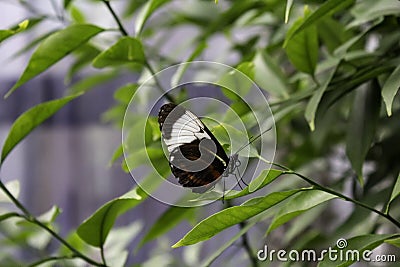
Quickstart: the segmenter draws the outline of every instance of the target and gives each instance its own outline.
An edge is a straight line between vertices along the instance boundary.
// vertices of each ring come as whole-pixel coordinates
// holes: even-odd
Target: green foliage
[[[57,10],[39,11],[27,1],[17,1],[29,14],[21,23],[0,29],[0,42],[3,47],[15,36],[29,34],[30,41],[13,54],[19,56],[33,52],[18,80],[4,97],[14,97],[11,93],[67,57],[71,63],[65,73],[66,97],[41,103],[22,113],[13,123],[2,147],[1,164],[24,138],[69,102],[103,83],[116,80],[123,74],[139,78],[113,90],[115,104],[102,115],[102,120],[120,128],[127,125],[124,141],[110,157],[110,165],[121,160],[121,168],[127,172],[141,168],[154,167],[144,178],[139,186],[101,206],[65,239],[58,234],[57,215],[62,211],[55,206],[42,216],[34,216],[18,199],[20,183],[0,181],[0,202],[8,204],[0,209],[0,229],[7,238],[0,238],[0,265],[11,266],[50,264],[60,265],[125,266],[133,254],[127,249],[146,223],[145,219],[137,216],[130,226],[115,227],[118,218],[147,202],[148,195],[159,189],[163,181],[155,176],[169,177],[170,169],[161,146],[161,137],[156,116],[141,113],[150,103],[151,96],[165,93],[164,81],[156,81],[142,91],[132,116],[125,115],[132,98],[150,76],[174,64],[200,60],[211,60],[234,66],[240,72],[210,73],[205,69],[196,69],[196,77],[215,76],[213,82],[223,88],[219,89],[237,115],[211,110],[209,118],[223,118],[217,123],[203,120],[228,152],[236,151],[229,144],[239,145],[246,143],[256,122],[252,112],[262,114],[270,108],[258,102],[254,111],[245,101],[255,90],[252,81],[268,96],[278,138],[276,163],[265,160],[259,152],[257,142],[250,146],[250,156],[241,151],[240,156],[247,157],[251,166],[259,161],[272,165],[275,169],[264,169],[242,190],[229,190],[223,193],[213,190],[198,196],[197,201],[226,200],[226,207],[205,216],[206,207],[168,207],[153,225],[149,225],[134,253],[141,253],[144,244],[157,244],[161,248],[165,239],[169,241],[164,255],[171,254],[165,262],[181,266],[183,261],[170,253],[170,245],[175,248],[215,241],[223,232],[231,236],[202,259],[200,266],[208,266],[221,257],[228,261],[225,251],[231,246],[239,244],[244,247],[238,253],[245,253],[253,266],[257,265],[255,242],[247,242],[257,229],[269,235],[267,239],[257,234],[257,241],[280,239],[287,248],[303,249],[308,248],[324,249],[334,244],[338,238],[346,238],[348,245],[344,251],[355,249],[359,251],[371,250],[385,243],[397,249],[399,245],[400,209],[399,205],[400,183],[399,171],[400,107],[398,92],[400,85],[400,2],[395,0],[368,0],[288,1],[268,0],[242,1],[180,1],[162,0],[140,1],[83,1],[89,6],[101,5],[115,19],[115,27],[102,28],[99,21],[89,21],[90,15],[80,1],[64,0]],[[175,245],[166,237],[186,220],[192,221],[199,220]],[[36,250],[43,257],[32,264],[14,257],[16,249]],[[185,80],[190,65],[181,64],[172,75],[170,86],[175,87]],[[344,200],[354,206],[338,219],[334,208],[324,204],[335,198],[334,205]],[[191,94],[184,87],[165,96],[171,101],[184,102]],[[353,261],[332,262],[326,256],[318,266],[349,266]],[[48,247],[53,238],[61,243],[57,253],[49,253]],[[244,132],[235,128],[236,118],[242,119],[248,131]],[[58,27],[46,28],[45,23],[55,20]],[[117,3],[122,6],[123,15],[112,8]],[[158,264],[154,251],[148,256]],[[352,190],[341,189],[353,184]],[[131,149],[142,144],[142,149]]]

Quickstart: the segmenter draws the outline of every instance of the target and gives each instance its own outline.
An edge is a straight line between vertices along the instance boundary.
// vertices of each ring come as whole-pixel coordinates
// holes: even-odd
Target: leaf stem
[[[28,266],[28,267],[32,267],[39,266],[44,263],[52,261],[65,260],[67,260],[77,258],[76,256],[72,255],[69,255],[65,256],[55,256],[42,259],[35,262],[29,265]]]
[[[297,176],[311,185],[320,190],[329,193],[338,197],[346,201],[352,202],[354,204],[364,208],[381,216],[385,218],[399,228],[400,228],[400,222],[395,219],[391,216],[390,215],[373,208],[364,203],[344,195],[334,190],[319,184],[311,179],[299,173],[294,171],[287,167],[277,163],[271,162],[267,160],[260,156],[258,157],[263,161],[267,163],[281,168],[285,170],[282,174],[292,174]]]
[[[111,6],[110,2],[106,0],[102,0],[103,3],[105,4],[112,15],[114,19],[117,23],[120,31],[124,36],[128,36],[128,32],[125,29],[121,21]]]
[[[97,262],[86,256],[77,250],[70,244],[64,239],[50,228],[50,227],[36,219],[23,205],[21,202],[16,199],[6,187],[0,179],[0,188],[10,199],[23,213],[24,214],[23,218],[27,221],[38,226],[46,231],[61,243],[65,246],[73,253],[72,257],[77,257],[95,266],[107,266],[105,265]]]
[[[167,92],[166,92],[158,79],[154,70],[151,66],[146,57],[145,59],[145,63],[144,63],[147,69],[149,70],[153,77],[157,87],[159,90],[167,99],[169,101],[176,104],[176,102],[174,98]]]

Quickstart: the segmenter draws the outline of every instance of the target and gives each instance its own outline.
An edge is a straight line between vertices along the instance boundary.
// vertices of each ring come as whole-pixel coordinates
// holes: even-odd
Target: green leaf
[[[329,0],[324,2],[321,6],[306,18],[302,23],[297,25],[296,29],[294,29],[289,33],[286,36],[286,38],[283,46],[285,47],[290,40],[295,36],[309,27],[313,25],[320,19],[328,15],[333,14],[342,9],[346,8],[351,5],[356,1],[354,0]]]
[[[363,184],[362,167],[367,153],[374,139],[377,124],[379,117],[381,98],[380,91],[371,86],[367,88],[361,88],[356,91],[352,108],[350,113],[346,141],[346,153],[352,165],[352,167],[358,176],[358,180],[362,186]]]
[[[13,195],[17,200],[20,192],[20,184],[18,180],[15,180],[5,183],[5,186],[12,195]],[[3,202],[12,203],[12,201],[1,189],[0,194],[0,203]]]
[[[40,222],[49,224],[55,221],[59,214],[61,214],[61,209],[57,206],[53,206],[50,210],[37,217],[37,218]]]
[[[260,88],[270,93],[275,96],[286,98],[289,96],[288,91],[289,91],[287,82],[287,78],[281,69],[268,54],[261,50],[257,52],[257,53],[253,61],[255,68],[254,79]]]
[[[64,2],[64,9],[67,9],[72,2],[74,0],[66,0],[62,1]]]
[[[306,190],[308,191],[301,192],[289,200],[273,219],[268,229],[267,233],[269,233],[280,226],[297,216],[314,207],[323,203],[336,197],[337,196],[318,190]]]
[[[97,68],[101,68],[115,66],[132,63],[137,64],[143,64],[145,61],[145,56],[141,42],[138,39],[130,37],[122,37],[112,46],[108,49],[99,54],[93,61],[93,66]]]
[[[130,83],[129,83],[125,85],[116,90],[113,96],[115,100],[119,101],[120,103],[128,105],[130,102],[134,94],[138,88],[139,86],[138,84]]]
[[[392,104],[395,96],[400,87],[400,66],[398,66],[391,74],[384,84],[382,90],[382,96],[385,103],[388,116],[392,116]]]
[[[187,207],[179,207],[171,206],[161,215],[151,227],[139,244],[138,249],[148,242],[155,239],[160,236],[167,232],[179,224],[182,220],[192,216],[195,211],[195,208]]]
[[[11,212],[9,213],[4,213],[0,215],[0,223],[10,218],[19,217],[21,216],[17,213],[15,212]]]
[[[398,247],[399,249],[400,247],[400,237],[397,237],[397,238],[385,240],[385,243],[393,245]]]
[[[80,95],[75,95],[42,103],[37,105],[25,112],[16,119],[13,124],[4,143],[1,154],[0,167],[8,155],[17,144],[27,135],[44,121],[55,113],[65,105],[75,98]]]
[[[82,10],[78,9],[74,4],[72,7],[71,5],[70,11],[71,17],[75,23],[81,24],[86,23],[86,19],[84,15],[81,11]]]
[[[400,194],[400,172],[396,180],[396,182],[393,188],[389,202],[388,201],[385,213],[387,214],[389,212],[390,206],[394,199],[398,197]]]
[[[175,248],[190,245],[209,239],[220,232],[230,227],[246,220],[268,209],[302,190],[300,189],[281,192],[275,192],[268,195],[267,196],[249,200],[241,205],[228,208],[214,214],[200,222],[180,240],[171,247]]]
[[[115,150],[109,163],[109,166],[111,166],[116,160],[122,156],[123,156],[123,146],[121,145],[120,144],[116,150]]]
[[[362,256],[364,251],[369,250],[370,251],[379,246],[387,240],[399,235],[393,235],[388,234],[384,235],[372,234],[364,235],[354,237],[347,240],[340,239],[341,243],[337,242],[341,245],[345,244],[345,247],[341,249],[337,245],[332,249],[338,251],[343,251],[343,255],[352,255],[354,251],[359,251],[360,260],[363,260]],[[349,266],[357,260],[350,256],[346,260],[347,256],[342,259],[339,257],[334,261],[329,257],[329,253],[325,253],[323,260],[319,262],[318,267],[324,267]],[[374,255],[368,254],[366,255],[372,260],[374,259]],[[339,254],[334,254],[337,256]]]
[[[135,24],[135,30],[136,36],[140,34],[144,26],[144,25],[150,16],[158,9],[162,6],[171,1],[169,0],[149,0],[143,7],[137,17]]]
[[[400,15],[399,9],[400,11],[400,4],[397,0],[381,1],[369,0],[365,0],[358,3],[354,7],[351,11],[352,15],[354,16],[354,20],[347,24],[347,28],[351,28],[356,27],[378,18],[390,15]]]
[[[140,188],[135,188],[122,196],[112,200],[108,202],[100,208],[91,216],[86,220],[77,228],[77,232],[80,238],[90,245],[97,247],[102,247],[106,240],[107,236],[111,229],[115,221],[119,216],[135,206],[142,202],[144,198],[143,194],[140,190]]]
[[[84,24],[75,24],[54,33],[45,39],[33,53],[22,75],[16,83],[7,93],[5,97],[7,97],[19,87],[25,83],[49,68],[74,50],[78,48],[94,36],[103,31],[104,30],[94,25]]]
[[[304,115],[308,123],[311,130],[312,131],[316,130],[315,129],[315,118],[318,106],[320,102],[322,97],[331,81],[336,71],[339,61],[340,60],[336,60],[336,66],[331,70],[330,70],[327,78],[323,84],[319,86],[313,95],[310,99],[307,105]]]
[[[309,74],[313,76],[315,71],[316,65],[318,58],[318,53],[319,49],[318,42],[317,28],[315,25],[311,25],[305,29],[294,36],[286,43],[285,50],[288,57],[291,62],[297,69],[301,71]],[[292,28],[288,32],[288,36],[294,31],[307,19],[309,11],[306,8],[305,13],[305,17],[300,19],[293,24]]]
[[[24,20],[15,27],[10,28],[12,29],[6,30],[0,30],[0,43],[7,39],[8,38],[28,28],[30,21],[28,20]]]

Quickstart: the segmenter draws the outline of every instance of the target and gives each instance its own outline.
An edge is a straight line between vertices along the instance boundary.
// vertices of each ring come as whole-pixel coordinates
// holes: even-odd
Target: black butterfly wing
[[[164,142],[165,142],[170,153],[170,165],[172,172],[182,186],[187,187],[193,187],[192,192],[201,193],[213,186],[222,175],[226,169],[229,163],[229,158],[218,141],[205,125],[201,121],[198,117],[191,112],[179,106],[169,103],[161,107],[158,119]]]

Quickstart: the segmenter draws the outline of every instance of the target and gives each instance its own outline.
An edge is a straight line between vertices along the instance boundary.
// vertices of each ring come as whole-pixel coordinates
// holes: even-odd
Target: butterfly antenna
[[[225,189],[225,179],[223,179],[223,193],[222,200],[222,204],[224,204]]]
[[[235,154],[237,154],[242,150],[253,142],[257,139],[259,138],[265,133],[271,130],[272,129],[272,125],[271,127],[264,131],[258,135],[254,137],[253,136],[251,137],[250,138],[248,142],[249,143],[247,143],[238,149]]]

